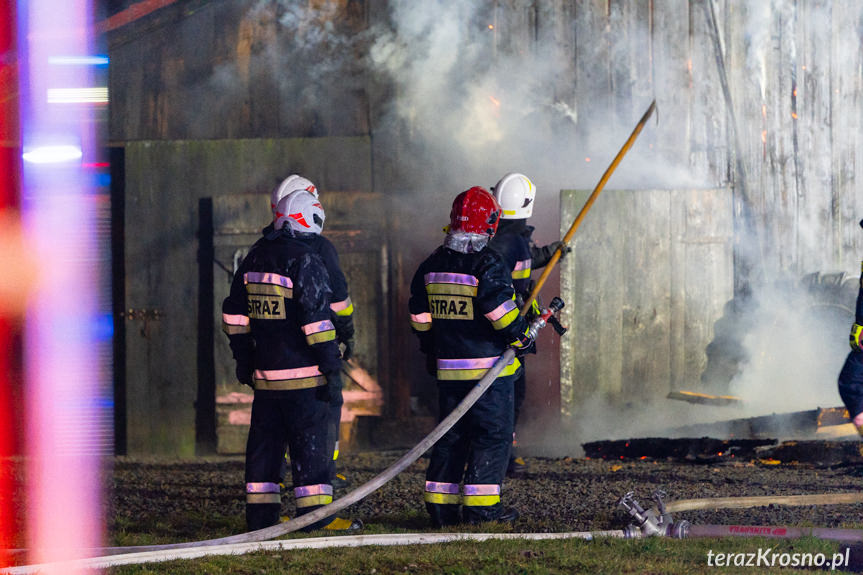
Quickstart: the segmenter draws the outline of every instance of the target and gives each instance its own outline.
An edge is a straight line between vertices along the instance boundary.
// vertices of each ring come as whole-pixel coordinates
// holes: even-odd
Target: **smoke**
[[[538,186],[537,210],[531,221],[541,242],[557,238],[559,189],[592,189],[653,98],[660,98],[657,112],[606,187],[622,189],[696,189],[728,184],[728,152],[708,149],[707,132],[724,145],[731,145],[722,135],[725,110],[719,86],[700,86],[696,96],[679,97],[694,90],[680,82],[716,82],[712,48],[705,34],[693,38],[703,56],[695,75],[680,73],[679,46],[662,46],[648,19],[628,21],[625,41],[630,46],[650,46],[649,69],[639,69],[641,54],[627,54],[624,46],[597,27],[594,42],[581,42],[597,53],[578,53],[580,59],[597,56],[597,77],[577,80],[598,86],[578,87],[578,99],[572,96],[574,50],[550,30],[552,20],[561,20],[554,30],[580,30],[574,14],[554,13],[542,3],[503,3],[390,0],[387,14],[366,30],[344,15],[339,3],[317,2],[315,8],[285,0],[257,3],[245,19],[249,59],[223,66],[210,81],[228,102],[242,101],[231,78],[248,73],[272,84],[283,102],[278,122],[286,133],[339,133],[338,124],[368,105],[369,82],[379,91],[372,128],[376,138],[391,138],[398,146],[375,153],[391,153],[399,189],[391,198],[407,233],[402,237],[406,268],[411,268],[410,256],[429,253],[439,242],[452,197],[473,185],[491,186],[506,172],[526,173]],[[660,400],[621,408],[619,399],[591,397],[572,418],[573,433],[565,442],[569,450],[587,440],[631,436],[679,425],[837,404],[835,377],[842,360],[834,342],[844,342],[849,319],[832,317],[826,326],[814,305],[797,300],[798,290],[780,289],[769,273],[756,288],[746,319],[730,337],[741,347],[741,372],[723,392],[741,396],[747,408],[741,412]],[[778,47],[793,51],[782,58],[796,58],[794,2],[775,0],[734,7],[743,12],[743,51],[744,81],[761,97],[760,103],[738,103],[738,124],[763,126],[787,96],[769,90],[777,62]],[[789,178],[766,171],[790,167],[787,131],[773,148],[768,134],[762,150],[744,149],[765,164],[763,180],[749,180],[750,187],[774,186],[776,191],[757,196],[769,200],[819,191],[788,189]],[[772,230],[794,226],[799,245],[817,255],[809,260],[834,261],[831,254],[821,254],[823,231],[817,217],[805,213],[795,222],[787,221],[789,209],[761,215]],[[711,89],[716,108],[707,111],[715,117],[695,132],[692,105]],[[738,237],[737,251],[749,262],[760,262],[765,250],[751,238]],[[611,71],[600,52],[605,46],[616,61]],[[795,268],[796,262],[780,261],[767,267]],[[830,33],[809,29],[807,33],[830,37]],[[756,209],[771,212],[773,205],[755,205]],[[359,2],[348,2],[345,10],[357,9]],[[628,78],[614,74],[628,67]],[[761,241],[779,236],[763,233]],[[780,126],[790,131],[790,120]]]

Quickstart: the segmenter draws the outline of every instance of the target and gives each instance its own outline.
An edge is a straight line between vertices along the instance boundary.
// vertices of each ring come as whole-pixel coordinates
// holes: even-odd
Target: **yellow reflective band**
[[[251,504],[281,504],[281,495],[278,493],[246,493],[246,503]]]
[[[491,506],[500,503],[500,495],[463,495],[463,505],[468,506]]]
[[[447,370],[437,369],[437,379],[443,381],[458,381],[477,380],[482,378],[487,372],[489,368],[481,368],[477,369],[455,369]],[[513,362],[505,367],[499,374],[498,377],[502,377],[512,375],[517,371],[521,364],[517,358],[514,358]]]
[[[424,492],[424,501],[429,503],[440,504],[459,504],[461,501],[461,496],[458,494],[450,494],[440,493]]]
[[[861,350],[861,344],[860,340],[861,336],[861,332],[863,332],[863,326],[855,323],[852,326],[851,332],[849,338],[850,345],[853,350]]]
[[[295,503],[297,508],[302,508],[319,505],[327,505],[331,503],[333,499],[332,495],[316,495],[307,497],[297,498]]]
[[[339,316],[348,316],[352,315],[354,310],[353,305],[352,303],[345,308],[335,311],[336,315]]]
[[[492,326],[493,326],[495,330],[499,330],[503,329],[512,323],[519,315],[519,308],[514,308],[505,314],[497,320],[492,322]]]
[[[477,287],[473,286],[447,283],[446,284],[438,283],[431,283],[426,285],[426,292],[430,295],[436,294],[445,295],[459,295],[476,297],[477,292]]]
[[[273,284],[266,284],[250,283],[246,285],[246,290],[248,294],[261,295],[269,295],[283,297],[288,299],[292,299],[292,288],[289,288]]]
[[[326,331],[317,332],[306,336],[306,340],[309,345],[313,345],[317,343],[321,343],[329,341],[335,340],[336,336],[335,330],[324,330]]]
[[[254,389],[259,390],[295,390],[312,388],[328,384],[324,376],[309,377],[285,380],[274,380],[254,379]]]
[[[528,269],[518,270],[513,270],[511,275],[512,279],[526,279],[530,277],[531,273],[531,269],[529,267]]]
[[[251,331],[250,325],[232,325],[224,323],[222,327],[224,333],[228,335],[233,335],[237,334],[250,333]]]
[[[429,331],[432,326],[431,322],[420,323],[412,320],[410,322],[412,328],[416,331],[420,332]]]
[[[513,210],[503,210],[503,214],[506,215],[515,215],[517,211]]]

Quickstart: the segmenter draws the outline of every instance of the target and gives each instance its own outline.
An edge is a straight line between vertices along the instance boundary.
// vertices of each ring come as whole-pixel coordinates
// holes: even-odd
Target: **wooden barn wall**
[[[284,176],[282,166],[289,165],[321,175],[316,182],[324,197],[336,198],[341,193],[371,192],[370,143],[368,138],[323,138],[315,139],[186,141],[182,142],[137,142],[126,145],[126,284],[127,308],[140,311],[127,317],[127,452],[190,455],[195,453],[195,403],[197,387],[198,217],[199,199],[258,192],[263,200],[274,182]],[[345,271],[353,289],[362,289],[357,273],[364,276],[373,263],[346,259]],[[348,212],[332,209],[327,224],[329,229],[352,229],[356,223]],[[372,351],[378,342],[368,342],[368,334],[357,333],[361,343],[360,357],[376,358]],[[343,159],[341,163],[326,162],[331,156]],[[225,339],[217,324],[215,337]],[[223,278],[222,270],[216,270],[218,280]],[[344,254],[348,246],[337,244]]]
[[[525,43],[552,45],[567,61],[548,88],[547,100],[569,102],[580,109],[579,118],[607,118],[611,128],[629,131],[652,98],[656,98],[659,123],[645,130],[637,143],[682,168],[705,189],[725,191],[732,201],[735,262],[744,256],[753,261],[759,276],[835,269],[857,274],[863,239],[856,222],[863,213],[863,198],[856,184],[856,168],[863,164],[861,87],[863,62],[863,4],[852,0],[778,0],[768,3],[733,0],[487,0],[496,26],[492,51],[523,50]],[[335,75],[313,80],[308,91],[296,92],[285,79],[315,62],[310,54],[297,54],[297,68],[278,66],[272,51],[283,42],[276,20],[245,18],[254,0],[222,1],[183,0],[108,35],[111,66],[110,140],[129,149],[127,193],[145,195],[150,209],[169,212],[177,201],[169,195],[190,193],[168,182],[187,182],[187,172],[208,169],[194,158],[156,157],[144,151],[158,142],[173,142],[172,152],[188,142],[241,140],[256,150],[257,143],[296,138],[368,138],[368,155],[357,187],[397,198],[409,189],[397,166],[409,132],[384,115],[381,103],[399,95],[376,83],[362,70],[351,69],[341,84]],[[335,29],[346,35],[386,20],[387,0],[317,0],[307,5],[329,7]],[[234,149],[239,158],[224,158],[225,166],[245,162],[229,179],[234,189],[251,184],[257,169],[276,175],[292,156],[253,159],[248,150]],[[146,215],[141,237],[187,238],[193,219],[173,220]],[[144,300],[167,296],[164,276],[131,276],[129,291]],[[404,271],[400,265],[412,266],[397,243],[391,246],[394,309],[402,309]],[[170,378],[149,377],[150,383],[164,388],[146,401],[171,404],[177,393]],[[315,159],[320,170],[339,170],[340,156],[330,155]],[[699,366],[677,356],[678,372],[691,379]],[[391,367],[397,379],[410,382],[414,371],[400,363]],[[754,239],[742,235],[746,215],[753,219]],[[399,414],[405,415],[409,391],[400,388]],[[729,97],[725,98],[717,55],[723,64]],[[183,214],[204,192],[195,187]],[[588,122],[579,122],[575,130],[589,136]],[[686,297],[679,292],[683,283],[669,287],[673,297]],[[403,327],[403,319],[394,312],[391,324]],[[707,14],[714,8],[717,36]],[[653,292],[640,293],[630,293],[636,302]],[[615,322],[622,309],[608,309]],[[555,365],[557,357],[546,357],[545,365]],[[128,270],[140,265],[130,258]]]

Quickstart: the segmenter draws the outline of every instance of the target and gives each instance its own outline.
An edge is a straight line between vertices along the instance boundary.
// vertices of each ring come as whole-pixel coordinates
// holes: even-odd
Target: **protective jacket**
[[[440,419],[446,417],[461,401],[474,385],[470,381],[481,379],[510,344],[522,348],[528,326],[515,303],[509,268],[497,252],[489,248],[473,253],[464,253],[442,246],[421,264],[413,278],[409,304],[412,328],[419,337],[421,350],[436,360]],[[513,381],[519,371],[520,361],[515,357],[469,411],[434,446],[427,471],[424,501],[435,526],[451,525],[459,522],[493,520],[505,513],[500,498],[500,489],[509,456],[513,425]]]
[[[512,283],[518,297],[524,300],[530,295],[531,287],[530,277],[533,269],[544,267],[550,260],[556,248],[556,243],[541,247],[536,246],[532,238],[532,234],[535,228],[526,224],[526,219],[505,219],[500,222],[497,232],[490,242],[490,246],[502,255],[511,272]]]
[[[863,351],[860,347],[860,326],[863,326],[863,262],[861,262],[861,273],[860,286],[856,302],[855,324],[852,330],[851,338],[852,350],[848,355],[839,376],[838,390],[851,418],[863,411]]]
[[[323,260],[314,250],[313,240],[318,236],[296,237],[280,234],[271,239],[263,238],[253,246],[235,274],[229,295],[223,303],[223,329],[228,336],[239,371],[243,369],[253,372],[254,389],[291,390],[326,385],[324,374],[340,371],[340,361],[334,326],[330,313],[330,280]]]
[[[409,304],[411,326],[420,340],[420,350],[435,357],[437,366],[437,380],[479,380],[509,345],[519,346],[528,327],[516,304],[508,267],[498,253],[488,248],[476,253],[463,253],[441,246],[420,265],[412,280]],[[500,375],[505,376],[516,372],[520,363],[515,359]]]
[[[346,342],[352,338],[355,332],[353,320],[353,306],[349,293],[347,281],[341,268],[337,251],[329,239],[319,234],[310,234],[306,240],[311,250],[321,257],[329,276],[329,282],[332,293],[330,299],[331,320],[335,326],[337,341]],[[273,234],[273,225],[269,224],[262,232],[265,237]]]

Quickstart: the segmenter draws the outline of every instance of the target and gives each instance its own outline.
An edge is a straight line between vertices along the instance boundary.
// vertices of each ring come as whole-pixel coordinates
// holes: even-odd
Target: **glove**
[[[563,260],[564,258],[572,249],[570,246],[566,245],[565,248],[562,241],[556,241],[549,244],[552,255],[556,251],[561,248],[560,260]]]
[[[344,347],[341,354],[341,360],[347,361],[353,357],[356,344],[355,339],[351,337],[341,342]]]
[[[342,381],[340,371],[333,371],[324,374],[327,382],[326,386],[320,386],[316,388],[316,399],[329,404],[330,403],[341,397]]]
[[[854,351],[863,351],[863,346],[861,346],[861,332],[863,332],[863,327],[855,322],[852,326],[851,331],[849,338],[850,347]]]
[[[520,357],[530,352],[530,351],[534,346],[534,338],[527,333],[524,333],[515,341],[509,345],[516,351],[516,356]]]
[[[242,384],[254,387],[253,382],[253,369],[249,366],[245,364],[237,363],[235,371],[236,379]]]

